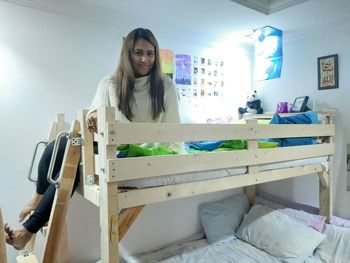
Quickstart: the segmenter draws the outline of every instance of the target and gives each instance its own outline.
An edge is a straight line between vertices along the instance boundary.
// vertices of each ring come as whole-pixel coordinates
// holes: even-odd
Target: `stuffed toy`
[[[243,115],[245,113],[257,114],[261,114],[263,113],[263,109],[261,106],[261,102],[257,95],[257,91],[255,90],[251,90],[253,91],[250,91],[248,96],[247,97],[246,107],[245,108],[241,107],[239,107],[238,112],[239,110],[239,114]]]

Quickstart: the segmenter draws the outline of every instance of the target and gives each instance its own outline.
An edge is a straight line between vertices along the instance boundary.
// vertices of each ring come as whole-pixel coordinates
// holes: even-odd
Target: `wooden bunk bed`
[[[110,262],[119,262],[118,244],[145,205],[169,200],[240,187],[244,187],[250,201],[254,202],[255,190],[255,185],[268,182],[312,174],[317,174],[319,178],[319,198],[320,214],[329,218],[332,214],[332,162],[335,149],[333,138],[335,134],[335,128],[333,122],[335,111],[321,113],[328,119],[328,124],[306,125],[263,125],[257,124],[256,120],[250,120],[245,124],[161,124],[121,123],[116,120],[114,108],[98,108],[98,133],[95,137],[88,131],[85,120],[87,110],[80,111],[78,119],[83,140],[81,166],[81,178],[78,192],[85,198],[100,208],[101,248],[101,261],[105,263]],[[171,155],[130,158],[116,158],[116,147],[121,144],[140,143],[197,141],[210,140],[231,140],[242,139],[247,141],[247,149],[237,151]],[[224,169],[230,167],[247,167],[247,172],[243,174],[207,180],[139,189],[118,189],[118,182],[125,180],[132,180],[163,176],[173,174],[219,169]],[[321,143],[311,145],[265,149],[258,148],[258,140],[265,138],[293,138],[295,137],[317,137],[321,139]],[[267,171],[260,171],[260,165],[321,156],[327,157],[328,169],[318,163]],[[93,146],[95,140],[98,144],[98,155],[93,154]]]

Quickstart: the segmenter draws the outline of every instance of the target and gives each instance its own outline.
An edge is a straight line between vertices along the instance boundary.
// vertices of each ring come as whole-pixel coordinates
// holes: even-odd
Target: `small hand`
[[[87,122],[88,128],[91,133],[97,133],[97,113],[95,112],[90,113],[87,117]]]

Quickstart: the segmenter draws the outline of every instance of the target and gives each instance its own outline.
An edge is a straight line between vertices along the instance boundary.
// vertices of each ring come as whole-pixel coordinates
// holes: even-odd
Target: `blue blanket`
[[[286,117],[282,117],[276,113],[273,117],[270,122],[270,124],[317,124],[318,120],[318,116],[316,112],[310,111],[308,112],[307,112],[296,115]],[[289,138],[273,139],[269,139],[269,141],[278,142],[280,147],[296,146],[301,145],[306,145],[315,144],[316,141],[314,137],[300,137],[298,138]]]

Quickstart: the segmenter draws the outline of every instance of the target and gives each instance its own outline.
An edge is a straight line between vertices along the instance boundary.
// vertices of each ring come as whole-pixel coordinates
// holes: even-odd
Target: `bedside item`
[[[306,105],[308,101],[309,97],[307,96],[303,96],[301,97],[297,97],[295,100],[291,109],[291,112],[304,112],[310,109],[306,106]]]
[[[288,113],[288,102],[280,102],[277,104],[276,113]]]

